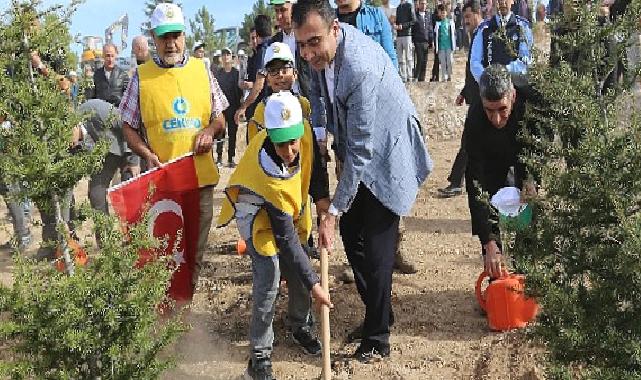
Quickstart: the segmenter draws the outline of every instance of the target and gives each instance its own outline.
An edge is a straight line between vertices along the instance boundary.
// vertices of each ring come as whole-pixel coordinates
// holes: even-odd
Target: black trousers
[[[358,292],[365,307],[365,316],[363,326],[363,341],[369,341],[388,344],[392,314],[391,297],[392,276],[395,252],[397,248],[399,223],[400,217],[387,208],[361,183],[351,207],[340,219],[340,231],[347,257],[353,271]]]
[[[451,186],[458,187],[462,187],[465,174],[465,170],[467,165],[467,154],[464,146],[465,136],[463,135],[461,139],[461,144],[458,152],[455,159],[449,175],[447,179],[450,182]]]
[[[224,138],[226,134],[228,137],[228,161],[231,162],[235,156],[236,145],[238,126],[235,122],[234,117],[236,109],[228,109],[224,111],[224,116],[226,121],[227,127],[224,134],[222,136],[218,136],[221,140],[217,141],[216,146],[217,156],[220,160],[223,152]]]
[[[434,61],[432,69],[432,78],[430,79],[437,81],[439,80],[440,68],[439,70],[440,65],[439,56],[438,58],[438,53],[435,48],[434,55]]]
[[[426,73],[428,58],[428,48],[429,46],[427,42],[422,43],[415,43],[416,61],[415,59],[416,65],[416,71],[415,76],[419,82],[425,81],[425,77]]]

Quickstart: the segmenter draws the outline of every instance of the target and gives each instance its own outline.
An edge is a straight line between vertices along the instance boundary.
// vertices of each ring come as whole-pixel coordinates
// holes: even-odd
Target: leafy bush
[[[166,304],[167,287],[173,272],[165,258],[159,258],[138,269],[136,263],[140,249],[163,252],[157,241],[149,237],[146,222],[131,227],[125,235],[115,218],[93,213],[93,221],[101,240],[101,250],[89,252],[90,265],[74,268],[66,264],[66,274],[57,272],[50,264],[38,264],[19,255],[15,256],[14,281],[12,287],[0,287],[0,333],[4,339],[0,372],[3,377],[49,379],[156,379],[172,362],[163,358],[162,350],[184,330],[176,318],[160,320],[159,307]],[[11,128],[1,130],[0,174],[4,183],[21,185],[18,197],[27,197],[49,212],[56,211],[56,219],[60,233],[58,245],[65,246],[66,226],[60,214],[61,200],[81,179],[99,170],[107,150],[107,144],[100,144],[90,152],[71,148],[73,135],[84,116],[73,111],[69,98],[60,92],[55,74],[64,74],[75,67],[64,67],[70,63],[68,25],[70,17],[79,1],[72,0],[67,8],[56,6],[41,11],[41,0],[12,0],[10,6],[2,13],[0,23],[0,116],[12,123]],[[33,51],[49,59],[46,63],[51,71],[49,75],[35,72],[30,59]]]
[[[170,360],[159,359],[162,350],[184,330],[175,318],[159,322],[159,305],[166,303],[167,284],[173,272],[162,258],[150,262],[141,268],[136,267],[139,249],[158,249],[158,242],[149,238],[146,223],[132,226],[127,235],[123,234],[116,219],[95,213],[96,227],[103,237],[101,252],[91,255],[88,266],[77,267],[73,277],[57,272],[52,266],[41,264],[16,256],[15,282],[11,288],[0,288],[0,310],[3,314],[0,330],[16,355],[13,360],[3,362],[1,367],[5,374],[18,378],[82,379],[155,379],[171,364]]]
[[[611,24],[603,24],[597,15],[597,9],[585,8],[576,13],[573,20],[561,20],[567,27],[557,41],[563,57],[558,66],[536,65],[530,73],[530,79],[542,100],[530,106],[527,117],[539,125],[541,136],[552,135],[556,138],[526,137],[538,147],[527,159],[530,170],[540,178],[543,195],[532,203],[537,215],[532,227],[518,236],[513,252],[528,277],[528,288],[537,296],[543,307],[534,331],[543,341],[549,351],[550,373],[553,378],[633,379],[641,377],[641,230],[641,123],[636,111],[635,98],[626,90],[638,74],[638,68],[629,67],[623,82],[609,89],[602,88],[610,69],[619,60],[625,61],[625,42],[638,27],[641,3],[633,0],[625,13]]]

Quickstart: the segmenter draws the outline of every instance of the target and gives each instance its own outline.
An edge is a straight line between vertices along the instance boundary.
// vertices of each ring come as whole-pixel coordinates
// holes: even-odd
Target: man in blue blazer
[[[361,334],[362,340],[354,358],[366,362],[376,356],[385,357],[390,354],[389,337],[393,315],[391,307],[391,287],[394,256],[396,249],[400,216],[409,214],[421,185],[431,171],[432,163],[426,148],[415,108],[390,58],[380,45],[350,25],[339,23],[328,0],[299,0],[293,7],[292,15],[297,42],[303,57],[313,70],[310,93],[320,93],[325,100],[327,118],[333,121],[333,132],[338,160],[342,169],[331,204],[318,210],[322,218],[319,231],[321,245],[330,247],[333,243],[336,218],[340,215],[340,231],[347,256],[355,276],[357,288],[366,309]]]

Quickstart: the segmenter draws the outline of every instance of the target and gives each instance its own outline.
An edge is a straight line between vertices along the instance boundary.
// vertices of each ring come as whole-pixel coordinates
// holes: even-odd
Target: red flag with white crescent
[[[119,218],[127,224],[137,223],[142,219],[151,186],[155,188],[149,204],[149,234],[160,239],[168,239],[164,254],[172,256],[173,262],[177,269],[173,275],[169,289],[169,295],[175,300],[191,300],[194,291],[192,281],[198,244],[199,224],[199,185],[193,156],[189,155],[171,161],[159,168],[156,168],[130,180],[109,189],[108,194],[112,205]],[[139,261],[141,265],[150,259],[150,252],[141,252]]]

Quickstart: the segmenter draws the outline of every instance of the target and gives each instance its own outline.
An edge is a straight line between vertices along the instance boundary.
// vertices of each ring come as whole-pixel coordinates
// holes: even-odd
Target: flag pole
[[[322,380],[330,380],[332,376],[331,367],[330,332],[330,308],[326,305],[321,305],[321,319],[322,341],[322,359],[323,363],[322,370]],[[328,253],[326,248],[322,248],[320,253],[321,269],[321,286],[329,295],[328,266]]]

